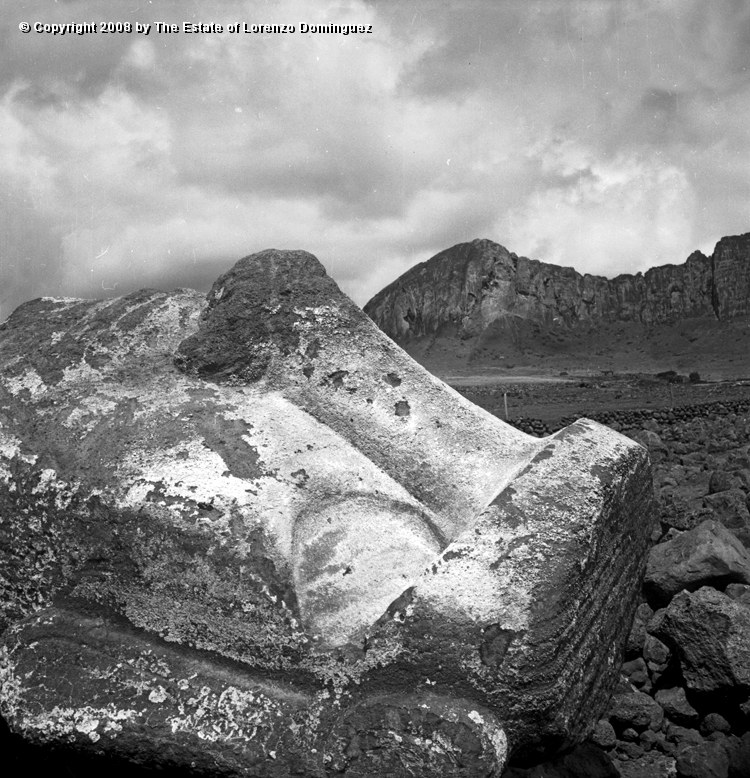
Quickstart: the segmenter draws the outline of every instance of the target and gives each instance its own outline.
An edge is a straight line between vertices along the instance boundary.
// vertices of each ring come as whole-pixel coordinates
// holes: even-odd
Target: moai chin
[[[215,283],[207,298],[184,288],[168,293],[146,290],[106,302],[46,298],[23,305],[0,327],[0,626],[0,711],[12,730],[31,742],[112,755],[137,763],[240,776],[456,776],[499,775],[511,754],[537,758],[582,741],[608,702],[638,595],[654,519],[648,454],[637,443],[586,419],[542,440],[527,436],[467,401],[415,363],[343,295],[314,256],[302,251],[268,250],[243,259]]]

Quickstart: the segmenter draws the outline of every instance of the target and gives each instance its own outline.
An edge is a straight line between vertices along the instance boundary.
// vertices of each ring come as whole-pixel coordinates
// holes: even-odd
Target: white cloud
[[[372,36],[243,34],[57,37],[17,32],[19,20],[70,21],[112,17],[111,4],[100,0],[53,4],[39,0],[14,7],[7,27],[0,35],[0,176],[7,186],[1,202],[0,318],[26,297],[42,294],[106,295],[144,286],[205,285],[242,255],[271,246],[306,249],[316,253],[348,293],[361,303],[413,264],[459,241],[485,236],[532,257],[607,275],[682,260],[695,248],[713,244],[721,235],[746,231],[750,222],[750,179],[746,156],[750,130],[749,12],[731,4],[649,2],[597,3],[368,3],[361,0],[200,3],[121,3],[117,14],[135,21],[373,24]]]
[[[575,266],[578,270],[609,276],[624,272],[638,272],[656,264],[683,261],[694,248],[695,193],[684,171],[675,166],[659,163],[656,157],[650,159],[622,155],[610,161],[597,160],[591,152],[574,144],[565,142],[552,144],[537,153],[542,169],[551,177],[559,175],[557,182],[533,192],[524,203],[508,212],[499,225],[516,252],[557,264]]]

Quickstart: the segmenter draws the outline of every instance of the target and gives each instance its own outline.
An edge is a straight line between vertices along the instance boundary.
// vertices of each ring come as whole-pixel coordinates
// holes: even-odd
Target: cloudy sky
[[[479,237],[490,238],[519,254],[607,276],[682,261],[696,248],[709,253],[720,236],[750,231],[750,0],[496,0],[408,2],[394,0],[170,2],[166,0],[4,0],[0,30],[0,321],[21,301],[44,295],[99,297],[117,295],[142,287],[203,289],[241,257],[266,247],[305,249],[315,253],[342,287],[359,305],[413,264],[454,244]],[[103,33],[101,23],[294,24],[295,34],[202,33]],[[33,30],[35,23],[97,22],[97,34],[59,36]],[[301,23],[372,25],[372,34],[301,34]]]

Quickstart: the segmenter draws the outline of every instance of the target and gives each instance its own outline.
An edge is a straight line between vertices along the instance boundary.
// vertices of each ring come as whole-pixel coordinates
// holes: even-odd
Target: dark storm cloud
[[[364,2],[360,0],[253,2],[107,2],[103,0],[51,3],[14,4],[0,33],[0,173],[9,193],[0,232],[0,317],[25,296],[41,294],[117,294],[141,286],[207,285],[239,257],[270,246],[312,250],[360,304],[410,265],[464,239],[490,237],[519,253],[604,274],[641,270],[660,262],[680,262],[696,247],[708,251],[721,235],[747,231],[750,214],[750,163],[746,161],[750,120],[750,3],[683,0],[500,2]],[[372,23],[373,36],[174,35],[56,36],[18,32],[19,21],[64,22],[93,20],[163,22]]]
[[[25,22],[33,24],[37,22],[56,24],[90,22],[102,12],[102,4],[86,2],[50,3],[35,2],[22,4],[14,4],[6,9],[3,23],[0,27],[0,90],[17,81],[28,84],[28,99],[53,100],[60,90],[83,97],[96,97],[109,83],[128,45],[127,40],[121,37],[91,36],[73,36],[76,40],[71,43],[70,36],[19,32],[18,23]]]
[[[6,184],[0,194],[0,292],[0,310],[7,313],[21,301],[40,296],[57,294],[64,271],[53,259],[57,254],[56,249],[61,236],[61,232],[53,217],[37,208],[27,193]]]

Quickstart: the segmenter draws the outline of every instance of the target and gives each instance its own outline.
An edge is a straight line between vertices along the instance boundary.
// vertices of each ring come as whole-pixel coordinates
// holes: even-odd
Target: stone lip
[[[508,753],[568,746],[583,739],[606,703],[636,603],[654,516],[648,458],[642,446],[585,419],[541,441],[519,432],[472,404],[418,366],[342,294],[310,253],[269,250],[242,260],[213,286],[206,302],[190,290],[140,292],[112,301],[42,300],[21,307],[0,328],[0,617],[5,631],[0,659],[0,705],[12,729],[35,741],[109,751],[134,761],[163,747],[178,764],[187,764],[203,740],[231,776],[251,767],[260,775],[286,775],[303,765],[310,775],[373,775],[385,768],[399,776],[400,754],[411,753],[415,775],[469,776],[454,747],[468,737],[473,767],[498,774]],[[290,732],[307,733],[303,751],[286,746]],[[90,658],[73,668],[68,659],[78,650]],[[236,733],[221,728],[230,712]]]

